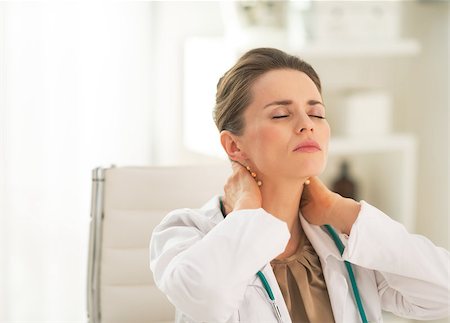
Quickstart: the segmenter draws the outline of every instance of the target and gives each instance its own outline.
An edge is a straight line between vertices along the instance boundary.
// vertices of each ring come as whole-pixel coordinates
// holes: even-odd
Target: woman
[[[151,266],[156,284],[176,307],[178,322],[359,322],[363,321],[382,322],[382,309],[407,318],[434,319],[449,316],[449,297],[448,279],[450,255],[446,250],[436,247],[426,238],[408,233],[404,227],[364,201],[357,202],[329,191],[315,176],[322,172],[326,163],[330,129],[326,119],[319,77],[310,65],[296,57],[275,49],[262,48],[248,51],[218,82],[214,118],[220,133],[221,144],[232,162],[233,173],[225,185],[223,197],[215,197],[199,210],[182,209],[170,212],[153,232],[150,249]],[[337,248],[326,224],[332,226],[345,246],[343,255]],[[356,281],[358,290],[353,288],[352,273]],[[350,273],[346,261],[352,264]]]

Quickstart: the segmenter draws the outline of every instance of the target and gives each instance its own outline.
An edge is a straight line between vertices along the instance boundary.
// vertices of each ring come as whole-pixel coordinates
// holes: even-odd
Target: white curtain
[[[0,7],[0,222],[0,322],[86,322],[86,278],[91,184],[91,170],[97,166],[122,165],[148,165],[151,161],[152,66],[151,45],[152,35],[151,2],[82,3],[68,2],[1,2]]]

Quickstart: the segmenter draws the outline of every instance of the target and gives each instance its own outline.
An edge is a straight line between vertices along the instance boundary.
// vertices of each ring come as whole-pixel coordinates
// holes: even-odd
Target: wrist
[[[257,201],[254,199],[246,198],[242,198],[244,199],[239,199],[236,203],[233,209],[234,211],[238,210],[247,209],[257,209],[262,207],[261,203]]]
[[[332,211],[334,222],[333,226],[343,233],[349,235],[353,225],[358,217],[361,207],[360,203],[354,200],[349,198],[345,198],[341,197],[335,204]]]

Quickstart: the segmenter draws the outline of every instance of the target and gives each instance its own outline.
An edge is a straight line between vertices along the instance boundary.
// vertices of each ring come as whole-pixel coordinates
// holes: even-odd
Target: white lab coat
[[[290,236],[287,224],[261,209],[233,211],[223,219],[217,195],[200,209],[181,209],[170,212],[154,230],[150,244],[150,265],[156,285],[164,292],[177,309],[176,322],[276,322],[276,317],[262,284],[256,274],[259,269],[264,273],[272,289],[284,322],[291,322],[290,316],[270,264],[271,260],[283,252]],[[361,322],[346,268],[343,260],[349,261],[352,265],[367,318],[371,322],[383,322],[382,309],[406,318],[421,319],[436,319],[450,316],[450,292],[449,281],[450,255],[448,251],[435,245],[425,237],[408,233],[405,227],[366,202],[361,201],[361,210],[348,236],[337,232],[346,248],[342,257],[333,240],[322,227],[309,224],[300,213],[301,226],[319,256],[330,299],[335,321],[339,323]]]

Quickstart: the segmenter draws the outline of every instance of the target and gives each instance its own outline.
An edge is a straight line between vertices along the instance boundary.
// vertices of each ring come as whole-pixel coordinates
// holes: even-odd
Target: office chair
[[[123,167],[95,168],[92,173],[92,193],[87,292],[87,299],[89,323],[128,323],[173,322],[175,317],[175,310],[166,297],[155,285],[149,265],[149,241],[154,228],[170,210],[181,208],[199,208],[214,195],[223,193],[223,186],[231,171],[228,161],[219,164],[209,165],[165,167]]]

